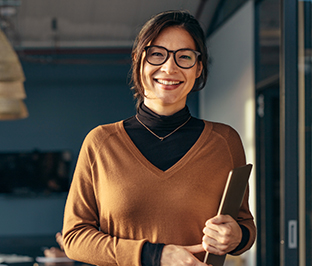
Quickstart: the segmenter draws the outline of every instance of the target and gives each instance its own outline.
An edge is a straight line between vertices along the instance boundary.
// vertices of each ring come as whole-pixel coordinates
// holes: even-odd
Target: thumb
[[[193,254],[195,253],[199,253],[205,251],[202,245],[203,244],[196,244],[198,245],[187,246],[183,246],[184,249]]]

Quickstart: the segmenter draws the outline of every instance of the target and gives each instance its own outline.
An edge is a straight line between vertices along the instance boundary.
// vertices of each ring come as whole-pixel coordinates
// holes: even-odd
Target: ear
[[[202,62],[200,61],[198,61],[196,73],[196,78],[199,78],[202,72],[203,68]]]

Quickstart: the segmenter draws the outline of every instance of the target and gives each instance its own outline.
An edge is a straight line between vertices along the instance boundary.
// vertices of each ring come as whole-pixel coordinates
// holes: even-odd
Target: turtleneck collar
[[[142,122],[147,126],[152,129],[166,129],[164,130],[170,129],[174,129],[178,126],[182,124],[191,116],[188,107],[186,106],[181,110],[174,114],[169,116],[159,115],[151,110],[143,103],[139,106],[137,113],[137,115]]]

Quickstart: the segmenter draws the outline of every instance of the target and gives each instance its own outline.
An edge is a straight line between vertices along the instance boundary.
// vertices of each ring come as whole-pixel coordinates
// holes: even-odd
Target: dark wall
[[[130,68],[130,65],[86,65],[82,64],[78,65],[72,64],[44,64],[24,62],[23,67],[26,78],[25,87],[27,95],[26,103],[30,115],[27,119],[12,121],[1,121],[0,126],[1,133],[0,144],[0,150],[43,149],[70,149],[76,154],[83,138],[90,129],[100,124],[112,122],[131,116],[134,112],[134,104],[132,98],[132,94],[129,88],[127,76]]]

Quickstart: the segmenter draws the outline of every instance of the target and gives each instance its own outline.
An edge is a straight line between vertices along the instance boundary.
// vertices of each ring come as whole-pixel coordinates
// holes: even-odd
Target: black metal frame
[[[280,62],[280,152],[281,192],[281,232],[281,256],[280,265],[287,266],[299,265],[299,233],[298,212],[299,206],[298,195],[298,182],[299,162],[298,158],[299,154],[298,149],[298,19],[298,12],[297,1],[291,0],[280,0],[281,16],[281,39]]]
[[[306,108],[305,113],[305,133],[306,131],[305,140],[305,157],[306,165],[305,169],[306,179],[306,189],[305,193],[306,197],[306,212],[311,212],[312,208],[312,196],[311,192],[312,182],[312,167],[311,163],[312,153],[312,127],[311,129],[312,121],[311,105],[312,99],[312,90],[311,86],[312,82],[312,73],[310,73],[305,75],[305,82],[306,86],[305,93],[305,104]],[[305,45],[304,43],[305,48],[312,49],[312,26],[310,20],[312,16],[312,2],[304,2],[305,30]],[[306,221],[305,219],[306,227],[306,250],[308,251],[312,250],[312,229],[310,225],[312,221],[312,217],[310,215],[306,215]],[[306,262],[312,263],[312,252],[306,252]]]

